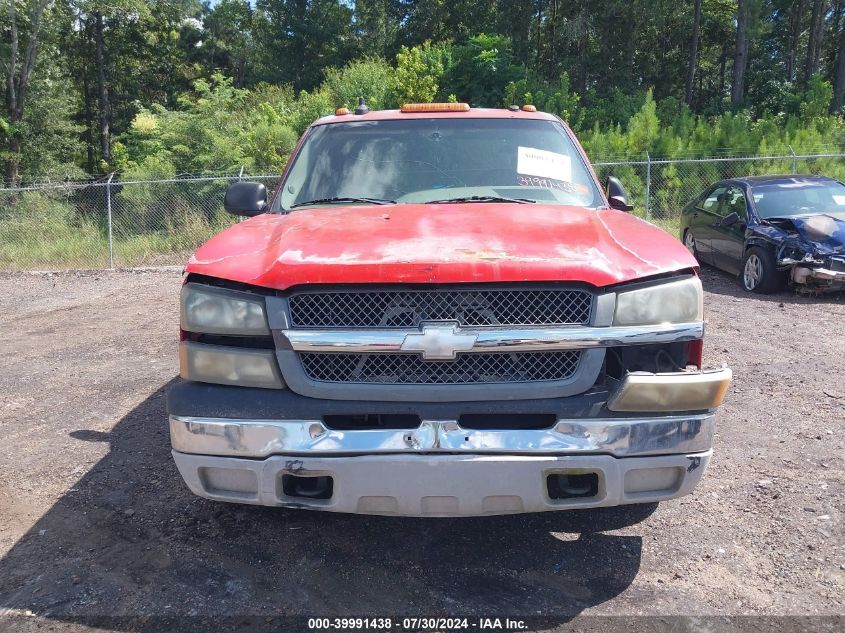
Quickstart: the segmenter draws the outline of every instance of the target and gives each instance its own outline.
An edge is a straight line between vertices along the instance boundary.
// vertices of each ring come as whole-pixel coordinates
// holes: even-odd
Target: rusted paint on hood
[[[262,215],[230,227],[204,244],[189,261],[186,271],[280,290],[303,284],[512,282],[581,281],[598,287],[693,267],[697,264],[681,243],[661,230],[624,212],[554,205],[477,203],[459,204],[336,207],[304,210],[284,215]]]

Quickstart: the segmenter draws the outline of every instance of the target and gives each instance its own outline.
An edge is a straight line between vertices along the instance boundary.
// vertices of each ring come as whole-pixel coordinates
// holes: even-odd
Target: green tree
[[[4,157],[6,182],[15,183],[19,180],[19,172],[24,140],[21,127],[27,108],[27,96],[38,61],[39,54],[45,39],[50,37],[51,21],[54,16],[51,0],[27,0],[21,3],[21,11],[16,0],[8,0],[2,23],[4,31],[8,30],[8,42],[4,41],[0,54],[4,71],[5,105],[6,118],[3,122],[5,146]]]
[[[571,126],[577,128],[581,126],[581,109],[579,108],[580,96],[572,91],[568,72],[562,72],[557,85],[545,82],[532,74],[527,78],[508,83],[505,94],[505,103],[518,105],[533,104],[540,110],[557,114]]]
[[[252,6],[248,0],[221,0],[203,17],[201,38],[196,48],[202,49],[203,60],[213,71],[220,71],[234,78],[235,87],[244,87],[249,83],[254,72],[255,40],[253,36],[254,16]]]
[[[323,88],[328,91],[335,106],[345,106],[352,109],[357,105],[359,97],[364,97],[369,109],[383,109],[395,106],[395,99],[391,93],[391,87],[393,83],[393,68],[383,60],[375,58],[363,58],[349,63],[341,69],[328,69]]]
[[[524,74],[524,69],[514,64],[510,41],[505,36],[480,34],[468,40],[465,44],[454,46],[452,50],[452,61],[444,76],[441,95],[455,94],[459,100],[466,101],[476,106],[491,107],[501,106],[504,101],[506,85]]]
[[[422,44],[409,48],[404,45],[396,56],[396,68],[393,74],[392,87],[399,103],[420,102],[431,102],[437,97],[443,76],[451,61],[451,46],[447,44],[432,45],[431,41],[427,41]]]
[[[242,167],[254,172],[277,171],[282,168],[296,141],[297,134],[290,126],[289,92],[267,88],[253,92],[233,87],[233,78],[217,74],[210,82],[203,79],[195,81],[195,92],[180,99],[179,110],[171,110],[159,105],[141,109],[135,117],[128,132],[123,136],[118,150],[119,166],[139,177],[171,177],[179,173],[236,172]]]
[[[485,32],[495,32],[498,7],[500,3],[495,0],[405,0],[405,14],[403,18],[404,43],[411,45],[420,44],[427,40],[436,41],[462,41]]]
[[[338,0],[257,0],[256,28],[258,33],[258,55],[261,63],[260,77],[268,81],[291,84],[298,89],[312,89],[322,81],[326,68],[342,66],[350,59],[354,51],[352,11],[347,4]]]
[[[403,13],[403,4],[401,0],[355,0],[354,21],[359,50],[363,56],[377,56],[387,59],[392,58],[396,53],[401,32],[401,17]]]

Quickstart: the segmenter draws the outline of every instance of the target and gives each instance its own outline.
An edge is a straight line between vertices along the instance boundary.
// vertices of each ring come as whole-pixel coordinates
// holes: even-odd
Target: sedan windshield
[[[819,181],[797,180],[792,182],[765,183],[753,186],[751,191],[756,211],[761,218],[771,218],[804,215],[839,213],[845,212],[845,185],[835,181]]]
[[[522,203],[537,202],[594,207],[602,205],[602,199],[582,157],[562,125],[557,122],[531,119],[439,119],[355,121],[316,126],[310,130],[287,175],[277,203],[282,211],[313,205],[364,203],[374,199],[386,203],[434,203],[454,201],[468,203],[510,201]]]

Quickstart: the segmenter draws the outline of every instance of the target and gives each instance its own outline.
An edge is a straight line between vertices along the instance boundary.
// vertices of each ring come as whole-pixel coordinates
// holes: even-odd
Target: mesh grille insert
[[[477,353],[458,354],[455,361],[425,361],[417,354],[300,353],[300,357],[306,374],[311,380],[338,383],[397,384],[427,384],[442,385],[508,383],[564,380],[573,376],[577,369],[581,354],[578,350],[551,352]]]
[[[290,299],[291,322],[294,327],[356,328],[415,327],[426,321],[455,321],[464,326],[515,326],[588,324],[594,295],[584,290],[489,289],[485,290],[444,290],[295,293]]]

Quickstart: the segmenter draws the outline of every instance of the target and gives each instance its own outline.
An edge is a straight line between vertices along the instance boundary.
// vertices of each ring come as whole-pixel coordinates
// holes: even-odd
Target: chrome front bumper
[[[698,482],[710,458],[715,422],[714,413],[636,418],[561,419],[549,430],[464,430],[453,420],[425,420],[414,430],[332,430],[317,420],[243,420],[170,416],[174,460],[189,488],[199,496],[221,501],[355,513],[412,516],[470,516],[584,508],[664,500],[688,494]],[[550,496],[547,478],[556,474],[596,476],[597,489],[587,497],[557,499]],[[333,488],[328,499],[311,499],[287,494],[284,478],[330,478]]]
[[[262,458],[277,454],[321,457],[432,452],[476,454],[570,454],[601,453],[619,457],[698,452],[710,450],[715,426],[715,414],[703,414],[649,417],[645,418],[561,419],[550,429],[526,430],[489,430],[463,429],[455,420],[425,420],[416,429],[366,430],[331,430],[318,420],[248,420],[170,416],[170,431],[173,450],[183,453],[248,458]]]

